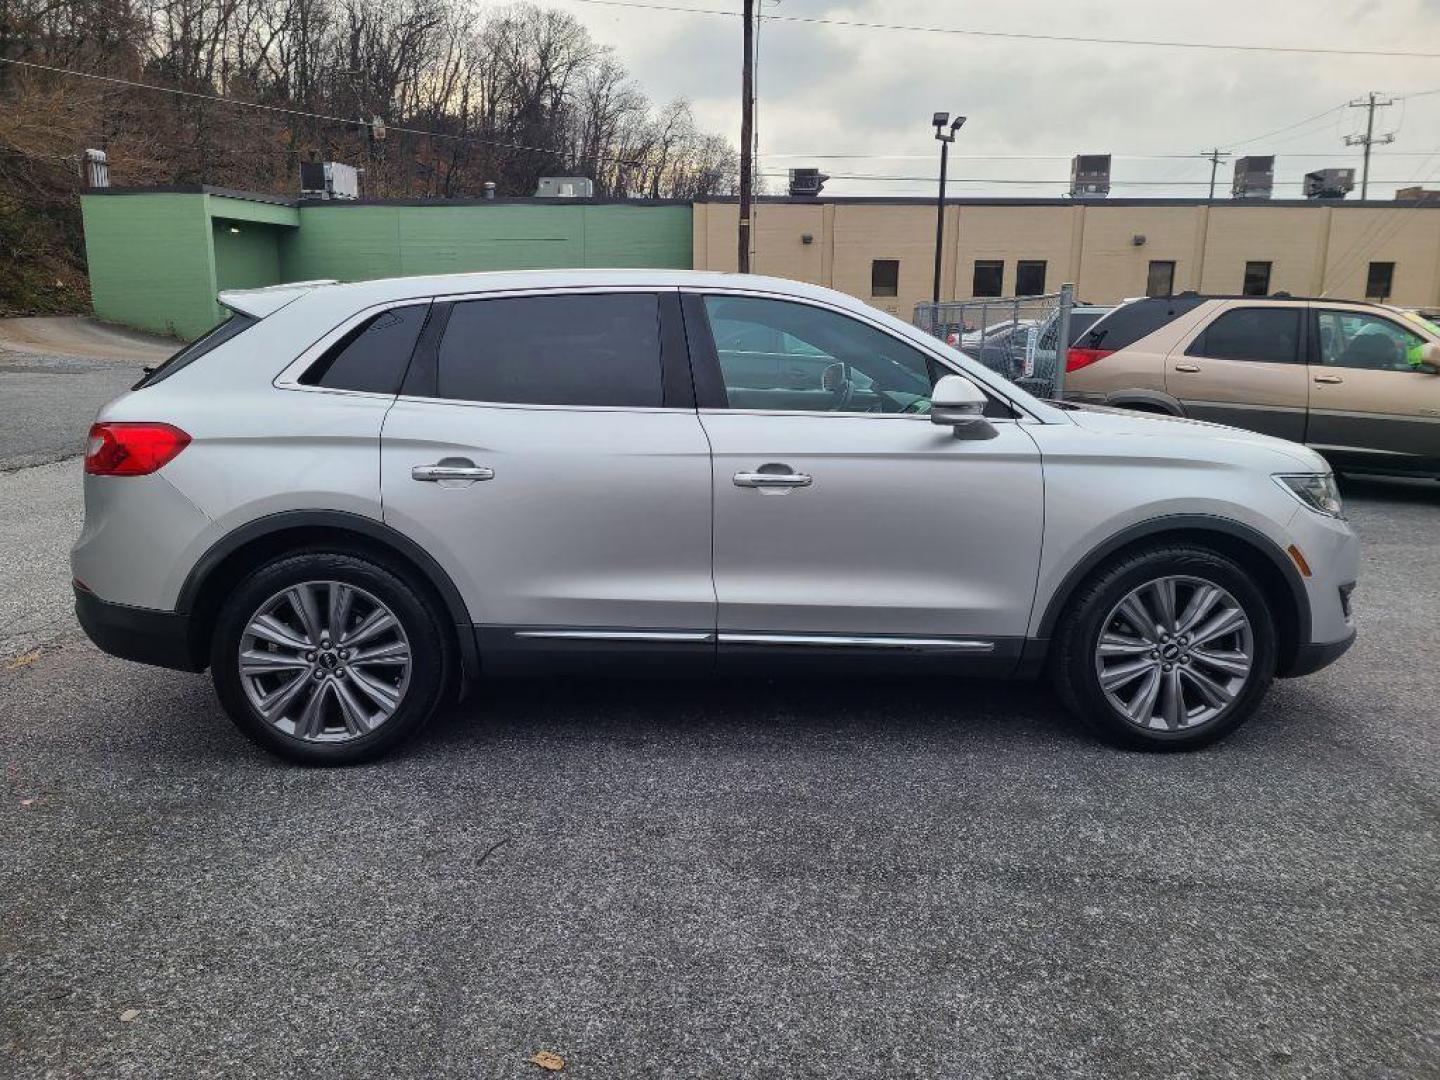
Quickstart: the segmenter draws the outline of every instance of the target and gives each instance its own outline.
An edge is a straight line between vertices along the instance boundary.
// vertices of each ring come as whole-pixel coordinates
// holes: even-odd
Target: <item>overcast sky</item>
[[[1397,180],[1440,182],[1440,59],[1302,55],[1026,41],[764,21],[760,36],[758,120],[761,162],[772,191],[783,190],[785,168],[813,163],[835,176],[825,189],[832,194],[931,194],[934,180],[838,179],[840,174],[898,177],[933,177],[938,153],[928,119],[938,109],[970,118],[952,152],[951,176],[961,181],[950,188],[952,195],[1059,195],[1066,186],[1071,154],[1112,152],[1115,196],[1204,195],[1210,164],[1198,158],[1125,159],[1150,155],[1191,155],[1210,147],[1276,156],[1276,195],[1297,197],[1303,172],[1329,165],[1359,165],[1358,151],[1343,145],[1343,135],[1363,130],[1364,110],[1341,108],[1307,124],[1259,139],[1375,89],[1395,95],[1433,91],[1377,113],[1377,133],[1397,131],[1395,144],[1375,150],[1371,197],[1391,197]],[[1440,0],[1210,0],[1203,5],[1172,0],[1014,0],[981,4],[950,0],[764,0],[766,13],[992,31],[1440,53]],[[539,0],[575,14],[599,41],[612,46],[652,100],[690,99],[701,125],[739,140],[740,28],[739,18],[603,6],[578,0]],[[741,0],[633,0],[641,4],[740,11]],[[1228,194],[1231,167],[1222,164],[1219,190]]]

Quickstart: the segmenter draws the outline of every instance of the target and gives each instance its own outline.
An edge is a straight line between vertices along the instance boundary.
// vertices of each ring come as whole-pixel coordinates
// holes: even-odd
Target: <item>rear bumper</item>
[[[1320,670],[1336,661],[1348,651],[1355,641],[1355,632],[1353,628],[1348,636],[1336,642],[1303,644],[1298,647],[1294,659],[1276,674],[1282,678],[1289,678],[1305,676]]]
[[[76,617],[91,641],[104,652],[131,661],[187,671],[202,671],[206,665],[203,658],[195,656],[190,617],[178,613],[153,610],[105,602],[88,590],[75,586]]]

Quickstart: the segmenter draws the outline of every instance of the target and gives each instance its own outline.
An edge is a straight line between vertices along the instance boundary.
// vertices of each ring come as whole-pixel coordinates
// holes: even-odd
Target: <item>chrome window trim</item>
[[[438,406],[533,411],[543,411],[640,414],[657,413],[681,414],[693,416],[697,413],[694,407],[570,405],[538,404],[507,402],[492,402],[402,394],[385,397],[398,403],[415,404],[429,404]]]
[[[844,306],[811,297],[797,296],[790,293],[732,286],[680,286],[677,291],[703,299],[707,295],[746,296],[808,305],[853,319],[935,360],[953,373],[978,383],[985,391],[993,394],[1024,419],[1045,423],[1042,417],[1037,416],[995,383],[1005,381],[987,371],[982,375],[959,366],[927,341],[923,344],[897,334],[891,328],[863,313]],[[779,415],[785,414],[777,410],[744,410]],[[828,415],[824,413],[800,410],[799,415]],[[876,414],[857,413],[831,414],[860,416]],[[793,415],[798,411],[786,410]],[[888,414],[892,417],[904,414]]]
[[[932,423],[928,414],[921,414],[825,411],[713,408],[708,407],[697,410],[701,417],[735,415],[825,417]],[[1021,418],[1000,418],[988,419],[991,424],[1017,424],[1034,421],[1028,415]],[[945,425],[936,425],[943,429]]]
[[[432,303],[521,297],[534,295],[573,294],[654,293],[679,292],[675,286],[654,286],[626,285],[622,286],[559,286],[437,294],[388,300],[371,305],[352,314],[323,335],[281,371],[271,383],[279,389],[354,395],[405,400],[431,400],[466,404],[511,405],[520,403],[486,402],[462,402],[457,399],[441,398],[425,398],[323,387],[303,384],[299,380],[308,369],[322,357],[327,350],[363,321],[393,309]],[[675,411],[688,412],[694,410],[654,407],[634,407],[646,411]]]

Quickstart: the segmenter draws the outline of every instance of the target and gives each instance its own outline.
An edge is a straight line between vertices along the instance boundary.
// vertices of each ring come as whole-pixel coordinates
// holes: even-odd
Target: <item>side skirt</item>
[[[476,626],[475,631],[483,674],[494,676],[529,675],[560,670],[600,675],[665,677],[760,672],[776,675],[841,675],[932,674],[981,677],[1011,676],[1019,665],[1024,643],[1021,638],[973,638],[791,634],[663,628],[611,628]]]

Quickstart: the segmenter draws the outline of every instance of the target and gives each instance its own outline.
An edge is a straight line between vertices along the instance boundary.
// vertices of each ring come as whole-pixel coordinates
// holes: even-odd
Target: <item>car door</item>
[[[1235,302],[1223,308],[1168,356],[1165,391],[1180,402],[1186,415],[1297,441],[1305,439],[1308,382],[1302,351],[1306,306],[1302,303],[1268,302],[1262,305]]]
[[[420,542],[450,573],[481,630],[486,662],[520,651],[615,644],[695,645],[713,655],[714,598],[710,561],[711,524],[709,447],[695,412],[675,291],[612,289],[480,296],[439,303],[382,433],[381,476],[385,521]]]
[[[1310,357],[1310,413],[1307,442],[1342,468],[1440,473],[1440,376],[1421,370],[1418,352],[1429,340],[1419,329],[1402,325],[1400,321],[1373,310],[1337,306],[1317,306],[1314,315],[1314,344]]]
[[[716,291],[686,295],[685,309],[701,419],[713,451],[714,567],[720,656],[811,649],[859,656],[931,650],[952,664],[966,660],[1003,665],[1013,662],[1023,639],[1035,588],[1042,531],[1042,477],[1038,449],[1014,411],[995,403],[995,439],[963,442],[927,417],[933,380],[951,372],[937,358],[853,313],[798,299]],[[731,359],[714,347],[745,325],[778,329],[797,347],[833,358],[827,377],[799,399],[795,390],[766,391],[733,383]]]

